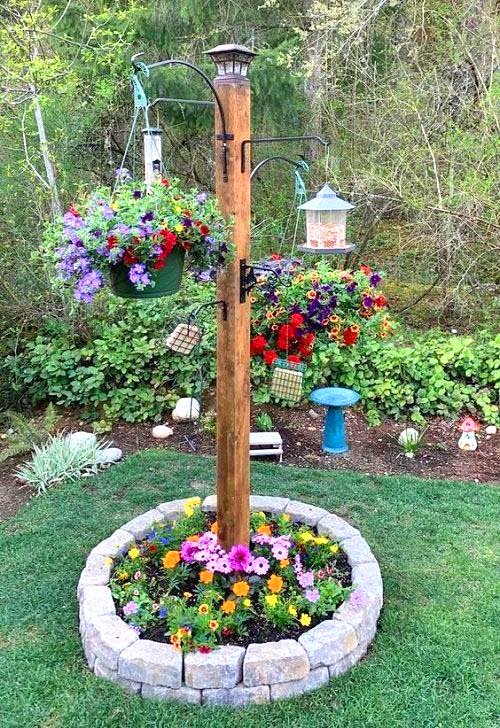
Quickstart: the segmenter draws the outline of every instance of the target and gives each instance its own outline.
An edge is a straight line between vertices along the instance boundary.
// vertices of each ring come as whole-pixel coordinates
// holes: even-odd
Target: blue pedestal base
[[[327,412],[325,421],[323,445],[322,446],[323,451],[333,454],[341,454],[347,452],[349,449],[346,438],[344,414],[344,407],[354,405],[359,399],[359,394],[353,390],[333,387],[334,388],[324,388],[316,390],[311,393],[311,400],[316,403],[327,407]]]

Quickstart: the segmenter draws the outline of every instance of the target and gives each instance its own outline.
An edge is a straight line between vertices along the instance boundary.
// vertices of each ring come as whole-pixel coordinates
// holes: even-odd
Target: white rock
[[[174,433],[173,429],[165,425],[156,425],[152,430],[152,436],[156,439],[166,439]]]
[[[199,419],[200,409],[200,403],[194,398],[182,398],[178,400],[172,413],[172,419],[177,422],[192,421]]]
[[[84,431],[79,431],[77,432],[73,432],[68,434],[67,439],[69,444],[73,446],[80,446],[89,441],[95,441],[97,436],[93,433]]]
[[[97,462],[102,465],[106,464],[110,464],[118,462],[123,456],[123,452],[120,448],[114,447],[109,447],[102,450],[97,453]]]
[[[488,425],[485,430],[485,433],[488,435],[493,435],[497,433],[497,427],[494,425]]]
[[[419,437],[419,432],[415,428],[409,427],[403,430],[400,434],[398,438],[398,443],[403,446],[409,443],[414,443],[418,441]]]

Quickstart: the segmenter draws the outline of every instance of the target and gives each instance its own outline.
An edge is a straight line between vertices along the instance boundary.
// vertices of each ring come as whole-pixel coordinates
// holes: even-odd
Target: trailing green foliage
[[[5,448],[0,451],[0,463],[11,457],[29,452],[36,446],[40,446],[46,442],[54,431],[60,419],[52,402],[50,402],[47,406],[43,416],[40,418],[30,419],[21,413],[12,411],[6,412],[4,416],[7,421],[13,430],[13,432],[7,434],[7,443]]]

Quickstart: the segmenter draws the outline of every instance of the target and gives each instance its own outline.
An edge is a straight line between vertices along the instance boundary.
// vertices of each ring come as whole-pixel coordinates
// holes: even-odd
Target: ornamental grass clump
[[[71,286],[75,300],[90,304],[97,292],[106,285],[111,269],[122,265],[126,267],[128,281],[138,292],[155,286],[154,273],[168,267],[171,254],[176,249],[188,254],[189,262],[201,280],[210,280],[217,267],[224,264],[228,251],[226,227],[215,198],[194,189],[182,191],[176,179],[155,179],[149,188],[142,182],[132,181],[126,170],[120,170],[116,189],[101,187],[72,206],[61,219],[49,226],[46,236],[47,248],[52,255],[61,280]]]
[[[70,435],[60,435],[50,437],[47,443],[41,446],[34,445],[32,460],[24,465],[16,472],[16,476],[37,490],[37,496],[44,492],[49,488],[63,482],[96,473],[99,460],[99,453],[107,447],[107,443],[99,443],[96,438],[90,438],[82,442],[75,442]]]
[[[200,511],[200,498],[192,498],[187,501],[185,515],[172,525],[155,524],[146,539],[137,543],[113,565],[111,588],[118,614],[142,637],[171,643],[177,650],[208,652],[224,643],[244,645],[298,635],[305,629],[328,617],[346,598],[350,591],[350,570],[345,556],[337,543],[301,524],[294,524],[286,513],[274,518],[262,512],[252,514],[250,545],[237,544],[227,552],[219,545],[217,537],[218,527],[211,516]]]

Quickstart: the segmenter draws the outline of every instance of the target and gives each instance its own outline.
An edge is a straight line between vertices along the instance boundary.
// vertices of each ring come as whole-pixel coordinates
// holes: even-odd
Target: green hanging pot
[[[165,267],[161,269],[152,271],[151,275],[155,285],[139,290],[131,283],[128,277],[130,267],[122,263],[110,267],[111,281],[112,288],[115,294],[119,297],[130,299],[145,299],[156,298],[171,295],[177,292],[180,288],[183,273],[185,252],[181,247],[175,246],[167,259]]]

